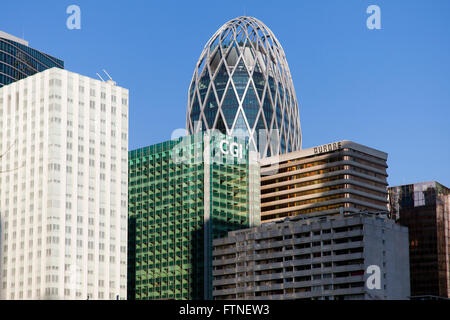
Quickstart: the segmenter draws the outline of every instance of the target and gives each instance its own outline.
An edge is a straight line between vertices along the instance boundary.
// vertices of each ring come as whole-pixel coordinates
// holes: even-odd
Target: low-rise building
[[[214,240],[213,261],[213,295],[215,299],[320,299],[324,300],[359,299],[408,299],[410,293],[408,243],[408,228],[398,226],[384,215],[362,213],[356,214],[307,218],[300,216],[280,222],[263,224],[261,227],[229,232],[227,237]]]

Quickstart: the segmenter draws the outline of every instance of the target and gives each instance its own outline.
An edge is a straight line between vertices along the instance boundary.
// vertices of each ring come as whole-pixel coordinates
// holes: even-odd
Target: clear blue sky
[[[223,24],[236,16],[249,15],[260,19],[275,33],[285,50],[299,101],[304,148],[340,140],[351,140],[389,153],[389,185],[436,180],[450,187],[450,0],[398,0],[392,1],[366,0],[222,1],[122,1],[78,0],[30,1],[2,1],[0,7],[0,29],[28,40],[31,46],[63,59],[68,70],[92,77],[105,68],[119,85],[130,89],[130,149],[169,140],[173,129],[185,127],[187,91],[197,59],[210,36]],[[82,15],[81,30],[67,30],[66,25],[66,7],[72,4],[80,5]],[[368,30],[366,26],[366,9],[371,3],[381,7],[381,30]]]

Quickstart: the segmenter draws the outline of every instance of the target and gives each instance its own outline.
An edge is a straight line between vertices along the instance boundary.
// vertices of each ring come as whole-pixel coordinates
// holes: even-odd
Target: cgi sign
[[[230,154],[231,156],[236,157],[242,159],[243,153],[243,147],[242,145],[235,142],[231,142],[226,140],[222,140],[219,145],[220,145],[220,149],[222,153],[222,154],[226,155]]]

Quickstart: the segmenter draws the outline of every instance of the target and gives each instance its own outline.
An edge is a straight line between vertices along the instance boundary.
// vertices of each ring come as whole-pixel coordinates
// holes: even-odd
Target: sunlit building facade
[[[365,211],[373,212],[382,211],[387,211],[387,153],[349,141],[339,141],[327,144],[261,160],[261,219],[263,223],[299,215],[308,214],[318,216],[339,214],[342,207],[344,214]]]
[[[51,68],[0,88],[0,149],[2,153],[0,160],[0,298],[11,300],[58,300],[62,299],[79,300],[113,300],[126,298],[127,245],[128,115],[128,90],[117,86],[112,82],[103,82],[57,68]]]
[[[218,133],[210,134],[198,133],[193,135],[138,149],[129,152],[129,208],[128,299],[133,300],[174,299],[212,299],[212,239],[225,236],[228,231],[259,225],[259,169],[254,152],[249,152],[245,142]]]

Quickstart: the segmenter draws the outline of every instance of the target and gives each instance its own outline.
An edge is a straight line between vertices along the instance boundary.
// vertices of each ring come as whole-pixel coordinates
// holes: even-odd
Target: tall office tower
[[[389,199],[391,214],[397,219],[400,224],[409,228],[410,271],[411,277],[411,295],[415,297],[432,296],[450,298],[450,189],[436,182],[426,182],[399,186],[389,188]]]
[[[28,46],[28,42],[4,32],[0,30],[0,88],[5,85],[9,84],[26,77],[53,67],[64,68],[64,62],[61,60],[34,49]]]
[[[128,299],[210,299],[212,295],[212,239],[226,235],[227,231],[259,225],[259,167],[256,162],[256,155],[248,150],[244,143],[237,139],[214,133],[208,134],[198,133],[194,135],[180,138],[129,152],[129,247]]]
[[[186,128],[191,133],[209,129],[216,129],[225,134],[249,138],[250,149],[259,151],[260,158],[301,150],[301,134],[299,108],[292,79],[283,48],[271,30],[260,21],[252,17],[238,17],[226,23],[210,38],[201,54],[195,69],[188,95],[188,102]]]
[[[3,155],[0,162],[1,281],[0,292],[1,299],[126,299],[127,223],[128,90],[116,86],[112,81],[102,82],[57,68],[52,68],[0,88],[0,149]]]
[[[387,154],[383,152],[349,141],[341,141],[278,156],[262,159],[260,163],[261,167],[261,222],[267,222],[304,214],[319,215],[330,215],[339,214],[341,206],[345,214],[365,210],[372,212],[377,211],[387,211]]]
[[[310,218],[299,216],[274,223],[267,223],[257,228],[229,232],[227,237],[214,240],[213,261],[214,270],[213,295],[216,300],[233,299],[244,299],[253,300],[274,299],[367,300],[390,299],[408,299],[410,291],[408,244],[408,229],[397,225],[384,214],[360,214],[354,213],[346,216],[341,215]]]

